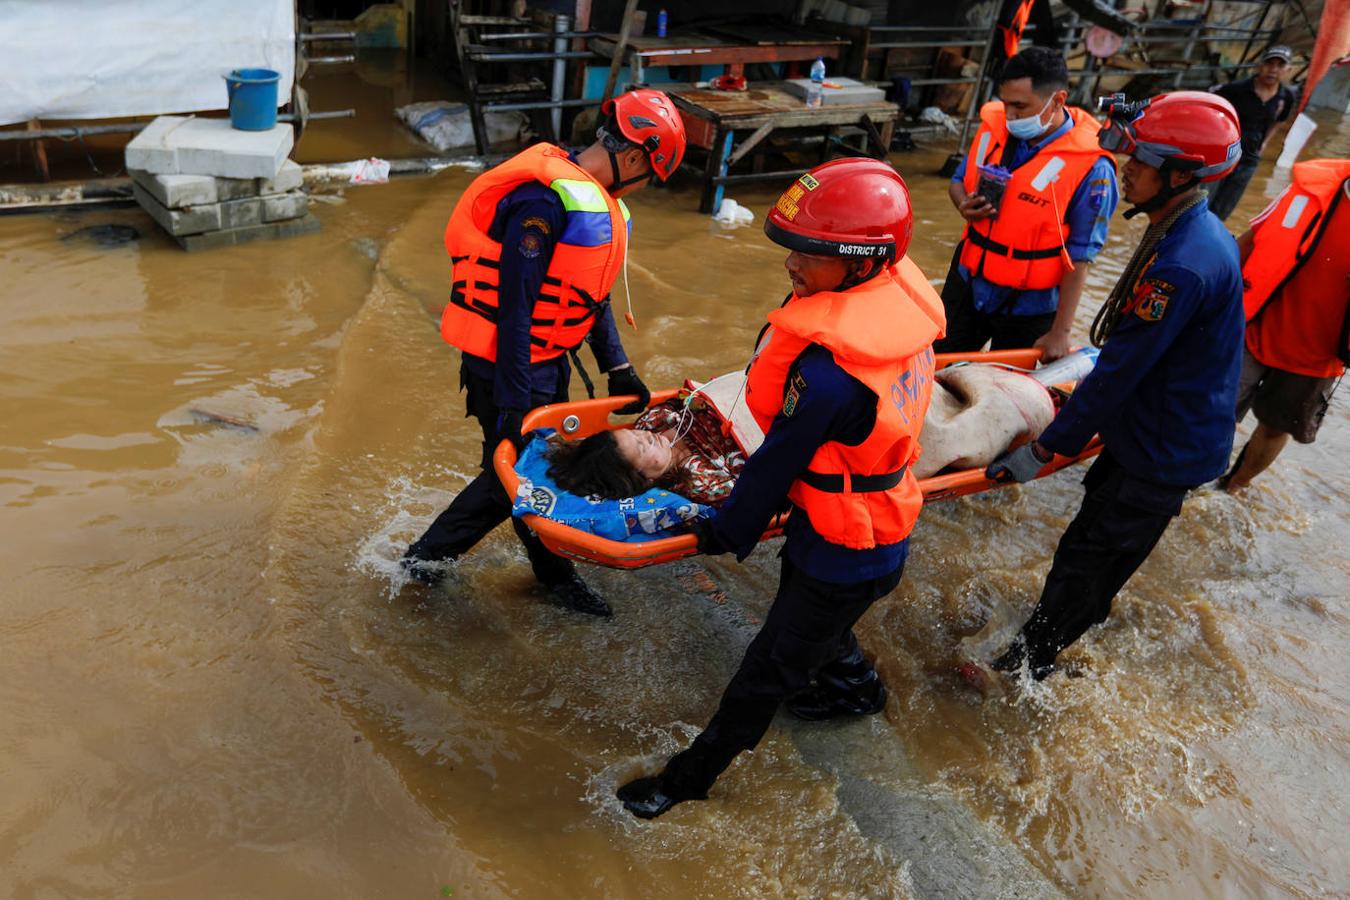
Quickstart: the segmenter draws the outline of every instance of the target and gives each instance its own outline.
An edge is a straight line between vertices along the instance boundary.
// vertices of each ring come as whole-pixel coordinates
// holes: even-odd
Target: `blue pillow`
[[[694,521],[711,517],[712,508],[662,488],[653,488],[636,497],[614,500],[578,496],[563,491],[547,474],[549,462],[545,455],[553,429],[539,429],[534,432],[535,438],[525,448],[515,467],[520,480],[512,511],[517,518],[531,513],[609,540],[641,542],[663,538],[686,532]]]

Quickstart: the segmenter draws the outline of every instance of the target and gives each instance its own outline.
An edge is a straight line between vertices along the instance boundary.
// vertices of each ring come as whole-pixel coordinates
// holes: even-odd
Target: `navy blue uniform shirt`
[[[812,343],[792,363],[784,386],[805,383],[805,389],[799,389],[790,415],[780,411],[772,423],[760,448],[748,459],[731,494],[710,521],[718,539],[742,560],[754,549],[773,515],[784,508],[789,488],[807,468],[812,457],[823,444],[833,441],[854,447],[867,439],[875,423],[877,395],[839,366],[826,348]],[[796,508],[789,518],[783,552],[798,569],[817,580],[838,584],[854,583],[888,575],[905,562],[908,540],[860,551],[829,542],[814,530],[805,511]]]
[[[565,228],[567,213],[557,193],[539,182],[527,182],[508,193],[499,203],[488,235],[502,245],[497,318],[497,363],[464,353],[464,365],[476,376],[494,381],[494,400],[500,409],[529,410],[532,406],[530,394],[556,395],[568,382],[571,368],[566,355],[531,365],[529,331],[532,312],[558,240]],[[611,309],[608,305],[598,314],[587,338],[602,373],[628,362],[619,337]]]
[[[1227,466],[1234,436],[1236,399],[1245,324],[1239,254],[1233,238],[1204,201],[1181,216],[1157,247],[1154,262],[1145,270],[1119,324],[1108,338],[1093,369],[1039,440],[1044,447],[1065,455],[1077,453],[1096,432],[1115,458],[1131,475],[1174,486],[1195,487],[1221,475]]]

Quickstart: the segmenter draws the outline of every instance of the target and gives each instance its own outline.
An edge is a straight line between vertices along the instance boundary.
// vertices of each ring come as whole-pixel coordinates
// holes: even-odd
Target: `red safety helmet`
[[[666,181],[680,165],[686,148],[686,135],[683,121],[677,109],[665,93],[651,89],[639,89],[613,97],[601,105],[601,114],[616,127],[624,139],[642,148],[647,154],[654,173],[659,180]]]
[[[882,256],[895,261],[906,253],[912,234],[913,216],[908,189],[898,172],[885,162],[866,158],[841,158],[818,166],[803,175],[784,192],[768,215],[764,226],[765,234],[774,242],[789,249],[812,255],[865,258]]]
[[[1099,146],[1111,152],[1125,154],[1162,171],[1171,170],[1190,172],[1201,182],[1219,181],[1235,168],[1241,156],[1240,126],[1237,113],[1229,102],[1216,94],[1199,91],[1178,91],[1155,97],[1139,106],[1119,104],[1130,113],[1141,109],[1133,119],[1109,107],[1108,123],[1098,134]]]

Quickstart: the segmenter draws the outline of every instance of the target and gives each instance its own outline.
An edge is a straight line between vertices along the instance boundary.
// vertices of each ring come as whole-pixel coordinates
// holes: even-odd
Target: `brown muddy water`
[[[449,270],[440,232],[471,171],[344,191],[319,204],[320,235],[199,255],[183,254],[136,209],[0,218],[0,486],[4,596],[0,626],[0,890],[4,896],[682,897],[839,896],[1325,896],[1349,892],[1350,665],[1347,661],[1347,395],[1338,395],[1318,443],[1292,447],[1243,499],[1202,488],[1118,601],[1114,617],[1070,653],[1085,672],[981,703],[947,674],[958,640],[988,619],[1015,621],[1033,604],[1058,537],[1082,497],[1077,473],[925,509],[902,586],[864,618],[859,632],[894,692],[884,716],[844,726],[806,727],[781,719],[759,750],[738,760],[707,802],[686,804],[654,823],[632,821],[611,796],[616,784],[682,745],[704,722],[772,596],[776,568],[772,544],[743,564],[700,560],[630,574],[587,570],[617,611],[601,623],[541,604],[515,538],[503,528],[462,561],[444,590],[399,585],[392,560],[472,474],[479,437],[456,392],[457,358],[435,329]],[[624,341],[651,386],[740,368],[765,314],[786,292],[782,253],[755,228],[726,229],[695,213],[697,191],[691,184],[636,195],[630,279],[640,330]],[[949,147],[896,156],[920,211],[913,257],[935,279],[942,277],[959,228],[935,170]],[[1080,340],[1142,228],[1118,221],[1077,323]],[[71,233],[105,223],[133,224],[142,239],[102,248]],[[1251,215],[1278,186],[1266,166],[1239,211]],[[1326,122],[1320,152],[1345,155],[1347,127]],[[762,216],[773,190],[733,192]]]

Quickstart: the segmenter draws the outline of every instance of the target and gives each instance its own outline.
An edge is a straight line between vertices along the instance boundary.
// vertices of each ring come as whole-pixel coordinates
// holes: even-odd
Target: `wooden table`
[[[784,90],[778,82],[751,84],[749,91],[729,92],[689,88],[669,88],[668,92],[684,118],[689,143],[709,151],[699,209],[702,213],[713,213],[720,205],[726,183],[779,179],[787,181],[807,170],[799,169],[731,175],[727,172],[773,132],[782,129],[820,130],[826,137],[820,161],[827,160],[832,133],[841,126],[863,128],[875,158],[885,158],[900,110],[895,104],[885,101],[854,105],[828,105],[807,109],[803,99]],[[738,145],[734,144],[736,132],[750,132]]]
[[[746,63],[805,62],[818,58],[835,59],[841,57],[849,47],[849,40],[834,35],[815,33],[799,29],[746,29],[738,31],[702,31],[661,38],[650,35],[631,36],[624,52],[625,61],[631,66],[631,82],[636,85],[646,84],[645,69],[649,67],[724,65],[730,74],[741,75]],[[589,46],[597,55],[613,59],[618,36],[603,35],[591,39]]]

